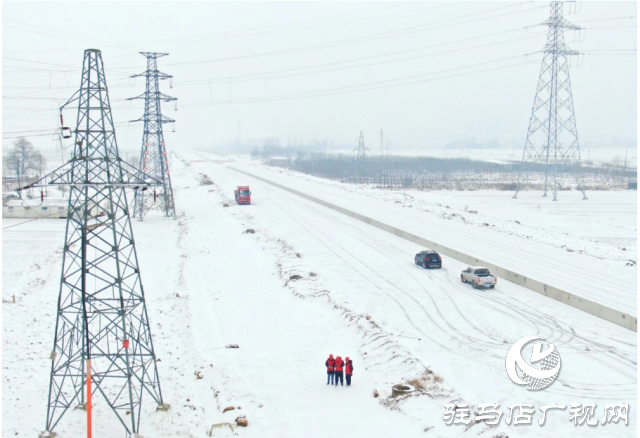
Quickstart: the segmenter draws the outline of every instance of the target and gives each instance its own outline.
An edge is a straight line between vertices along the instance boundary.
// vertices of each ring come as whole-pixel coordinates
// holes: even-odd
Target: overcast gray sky
[[[174,76],[174,89],[164,82],[162,91],[179,98],[177,113],[171,104],[163,105],[164,114],[177,120],[177,133],[165,127],[168,150],[231,144],[238,138],[239,124],[243,141],[275,136],[285,146],[289,140],[331,139],[337,144],[356,144],[359,131],[363,129],[368,147],[377,148],[381,128],[397,147],[430,148],[456,141],[497,141],[505,145],[523,145],[537,82],[546,27],[536,26],[549,16],[549,2],[73,2],[2,2],[3,148],[24,130],[34,145],[53,149],[52,137],[44,135],[59,126],[57,108],[78,88],[84,48],[102,49],[115,122],[125,122],[142,116],[142,102],[127,103],[124,99],[144,92],[144,80],[127,77],[145,70],[145,59],[138,51],[169,52],[169,56],[159,59],[159,69]],[[582,2],[565,6],[565,18],[588,29],[566,33],[567,45],[584,53],[571,73],[578,130],[582,145],[608,144],[617,141],[635,141],[637,134],[637,53],[637,17],[636,2]],[[116,132],[120,148],[138,149],[143,126],[123,124]],[[75,119],[74,111],[67,111],[67,120]]]

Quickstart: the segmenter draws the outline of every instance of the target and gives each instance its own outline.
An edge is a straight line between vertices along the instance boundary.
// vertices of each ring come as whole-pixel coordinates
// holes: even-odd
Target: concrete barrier
[[[232,167],[227,168],[257,179],[339,212],[405,239],[437,251],[442,254],[467,264],[486,266],[496,276],[563,303],[623,327],[637,332],[637,317],[632,315],[621,312],[566,291],[520,274],[475,257],[465,254],[454,249],[405,231],[387,224],[320,199],[261,177]]]

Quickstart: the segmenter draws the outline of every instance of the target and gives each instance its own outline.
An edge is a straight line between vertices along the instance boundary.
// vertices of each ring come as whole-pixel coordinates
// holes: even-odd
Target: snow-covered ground
[[[480,238],[500,246],[503,264],[534,260],[539,253],[547,259],[545,275],[562,275],[554,266],[574,263],[580,277],[582,260],[596,259],[616,269],[593,279],[624,271],[617,288],[634,290],[624,297],[635,305],[635,268],[624,267],[625,253],[635,254],[635,201],[621,214],[606,216],[603,208],[595,212],[602,222],[588,222],[593,213],[572,211],[563,197],[559,213],[541,209],[520,197],[519,209],[500,207],[500,200],[491,194],[399,193],[342,185],[248,163],[230,163],[213,155],[184,152],[171,163],[179,219],[174,222],[152,211],[142,223],[134,221],[134,229],[165,401],[173,406],[167,414],[146,405],[141,434],[146,437],[207,437],[213,424],[231,422],[241,413],[248,417],[249,427],[234,430],[240,436],[316,437],[339,434],[352,437],[431,436],[544,436],[632,437],[637,433],[637,341],[634,333],[504,281],[494,290],[477,292],[457,280],[462,264],[444,256],[443,270],[424,271],[413,264],[416,245],[230,169],[229,165],[255,172],[352,208],[358,208],[444,238],[453,236],[461,251],[474,251]],[[4,219],[3,229],[3,436],[34,436],[44,428],[51,348],[65,221]],[[545,391],[530,392],[509,382],[504,366],[506,352],[517,339],[538,334],[556,345],[563,361],[559,379]],[[569,409],[549,412],[545,426],[538,425],[541,414],[537,409],[531,426],[506,426],[508,406],[520,402],[542,405],[596,402],[598,419],[605,403],[630,403],[629,425],[576,426],[569,420]],[[499,426],[446,426],[442,419],[445,402],[498,403],[505,414]],[[348,388],[327,387],[324,361],[329,353],[354,359],[354,387]],[[423,376],[426,394],[384,406],[392,384]],[[120,427],[96,396],[96,436],[123,436]],[[68,412],[57,429],[60,438],[83,435],[84,411]],[[232,201],[234,187],[250,183],[253,194],[252,206],[237,206]],[[600,238],[593,244],[575,234],[575,219],[588,213],[581,227]],[[590,202],[632,203],[630,197],[614,199],[610,193],[599,202],[592,193]],[[623,228],[610,230],[608,217],[621,219]],[[211,437],[232,435],[228,428],[214,428]],[[611,293],[602,279],[594,295]],[[224,349],[230,342],[240,345],[240,349]],[[205,174],[214,184],[201,185]],[[236,406],[234,411],[221,413],[226,406]],[[463,214],[464,206],[479,212]],[[374,388],[382,395],[373,399]]]

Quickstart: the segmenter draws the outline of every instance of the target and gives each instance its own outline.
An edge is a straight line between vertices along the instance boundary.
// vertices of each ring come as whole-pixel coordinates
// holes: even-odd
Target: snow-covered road
[[[546,207],[560,208],[559,203],[544,202],[537,193],[521,192],[517,201],[511,199],[508,193],[497,193],[503,199],[500,204],[493,200],[485,209],[494,208],[494,213],[487,216],[482,210],[480,215],[467,213],[462,209],[441,205],[442,196],[428,192],[396,193],[334,182],[282,169],[272,168],[244,160],[232,164],[236,168],[263,177],[356,212],[521,274],[632,315],[637,315],[637,273],[634,265],[628,266],[630,260],[635,261],[637,248],[635,219],[637,214],[635,204],[621,205],[621,196],[614,192],[596,192],[592,194],[594,207],[599,206],[607,217],[614,216],[619,223],[613,222],[609,229],[597,219],[597,213],[589,216],[571,215],[572,221],[559,231],[558,223],[567,219],[547,211]],[[584,203],[576,193],[563,193],[563,202],[574,210],[582,208],[576,202]],[[466,194],[466,201],[469,205],[476,195],[472,192]],[[628,235],[625,243],[616,245],[622,235]],[[212,156],[199,151],[199,156]],[[598,224],[592,229],[593,222]]]

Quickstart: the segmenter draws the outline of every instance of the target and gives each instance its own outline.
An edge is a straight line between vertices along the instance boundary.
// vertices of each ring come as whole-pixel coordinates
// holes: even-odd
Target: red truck
[[[238,186],[236,191],[235,189],[234,191],[235,199],[238,204],[241,205],[247,205],[251,204],[251,193],[249,187],[250,186]]]

